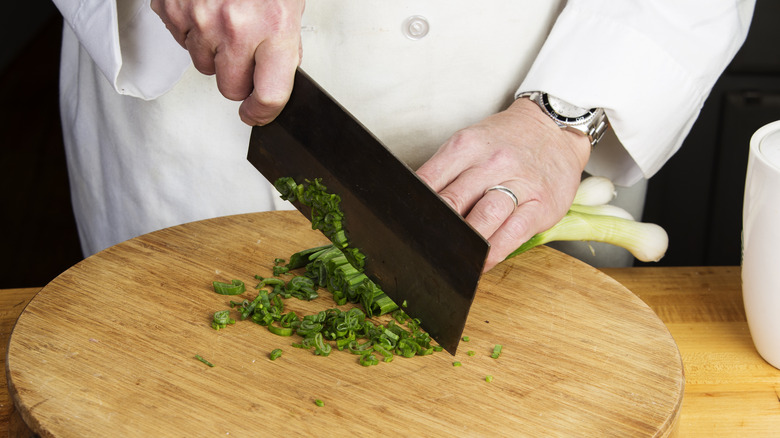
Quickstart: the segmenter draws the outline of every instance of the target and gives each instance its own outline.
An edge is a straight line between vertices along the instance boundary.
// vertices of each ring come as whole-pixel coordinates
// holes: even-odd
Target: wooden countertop
[[[666,325],[679,346],[686,374],[686,383],[679,429],[679,436],[747,436],[756,437],[777,435],[780,430],[780,371],[763,361],[753,346],[745,318],[741,295],[740,267],[642,267],[638,268],[611,268],[602,270],[624,285],[651,307]],[[8,339],[19,314],[40,288],[0,290],[0,351],[5,358]],[[31,434],[14,410],[3,372],[0,376],[3,380],[0,393],[0,436],[25,437]]]

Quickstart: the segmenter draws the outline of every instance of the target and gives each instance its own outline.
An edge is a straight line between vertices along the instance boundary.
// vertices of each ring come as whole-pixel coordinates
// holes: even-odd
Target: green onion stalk
[[[581,182],[573,203],[566,215],[555,225],[549,229],[534,236],[509,255],[508,259],[523,253],[534,247],[554,241],[594,241],[607,243],[627,249],[638,260],[647,262],[660,260],[664,255],[668,246],[668,236],[664,229],[656,224],[639,222],[633,219],[629,213],[619,207],[607,204],[616,196],[614,186],[608,179],[601,177],[589,177]]]

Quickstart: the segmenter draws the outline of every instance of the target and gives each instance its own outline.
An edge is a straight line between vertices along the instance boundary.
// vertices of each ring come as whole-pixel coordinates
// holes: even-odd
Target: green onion
[[[322,407],[324,406],[324,402],[320,399],[316,399],[314,402],[318,407]]]
[[[209,367],[213,367],[216,366],[199,355],[197,353],[194,358],[209,366]]]
[[[269,355],[270,360],[274,361],[275,360],[281,356],[283,352],[282,351],[281,349],[273,349]]]
[[[663,228],[655,224],[634,221],[629,213],[619,207],[605,204],[615,197],[614,185],[608,179],[601,177],[588,177],[581,182],[573,203],[566,215],[551,228],[534,236],[509,255],[507,259],[514,257],[534,247],[554,241],[598,241],[618,246],[626,249],[638,260],[647,262],[660,260],[664,255],[668,246],[668,236]]]
[[[322,333],[316,333],[314,336],[314,341],[315,355],[327,356],[331,353],[332,348],[330,344],[324,342],[322,335]]]
[[[274,276],[278,276],[287,273],[290,269],[286,266],[282,266],[278,265],[273,267],[273,274]]]
[[[469,356],[473,356],[477,353],[476,352],[472,350],[468,350],[470,351],[467,351],[467,355]]]
[[[604,242],[625,248],[640,261],[658,261],[663,257],[668,246],[668,237],[664,229],[655,224],[638,222],[612,216],[595,215],[569,210],[565,217],[550,229],[534,236],[520,247],[509,255],[507,259],[522,253],[534,247],[553,241],[570,241],[575,240]]]
[[[365,366],[373,366],[378,364],[379,362],[377,358],[372,354],[367,354],[365,355],[361,355],[359,359],[359,361],[360,365]]]
[[[303,186],[295,183],[294,179],[287,177],[277,179],[274,183],[275,188],[280,192],[282,199],[289,201],[295,201],[299,200],[302,196],[303,190]]]
[[[218,330],[224,328],[230,324],[235,324],[235,320],[230,317],[230,310],[224,310],[220,311],[214,313],[213,317],[212,328]]]
[[[594,215],[617,217],[632,221],[634,220],[634,217],[627,211],[617,206],[609,204],[592,206],[588,205],[584,205],[572,204],[570,208],[572,210],[580,213],[584,213]]]
[[[493,381],[493,377],[492,375],[488,375],[485,377],[485,381],[489,383]]]
[[[594,206],[607,204],[615,198],[616,194],[615,186],[608,178],[596,176],[591,176],[581,181],[579,185],[572,204]]]
[[[463,336],[462,339],[463,342],[469,342],[470,340],[469,336]]]
[[[498,344],[496,345],[495,345],[492,353],[491,356],[493,359],[497,359],[499,358],[502,351],[502,345]]]
[[[216,281],[212,282],[213,287],[216,293],[224,295],[237,295],[243,293],[245,290],[245,285],[243,281],[235,279],[233,279],[230,284]]]
[[[451,364],[455,367],[460,367],[462,365],[461,362],[457,361],[456,361]]]
[[[431,354],[435,351],[442,351],[442,347],[431,345],[431,336],[420,329],[420,321],[405,314],[393,300],[363,273],[365,258],[356,248],[349,247],[347,236],[342,228],[343,214],[340,209],[341,197],[326,192],[326,188],[319,178],[299,185],[289,178],[276,180],[275,185],[284,199],[303,203],[311,208],[312,228],[320,230],[331,240],[331,244],[300,251],[290,256],[287,263],[281,258],[274,259],[273,278],[256,275],[258,295],[251,301],[246,299],[241,302],[231,301],[231,307],[239,311],[242,319],[249,319],[280,336],[301,336],[300,342],[292,342],[293,347],[313,350],[313,355],[328,356],[334,347],[359,355],[358,362],[364,366],[378,365],[377,353],[386,362],[391,362],[396,354],[406,357]],[[300,317],[293,312],[285,313],[282,299],[295,298],[309,300],[317,298],[319,288],[329,289],[337,305],[349,303],[362,305],[363,310],[356,308],[345,311],[335,308]],[[214,282],[215,289],[227,294],[238,294],[245,290],[242,282],[234,280],[232,284]],[[376,325],[368,318],[392,313],[392,319],[384,325]],[[275,276],[305,267],[303,275],[294,275],[287,282]],[[217,319],[223,324],[229,324],[229,311],[223,311]]]
[[[289,261],[286,266],[291,270],[292,270],[304,267],[309,263],[309,257],[323,250],[332,247],[330,245],[323,246],[312,248],[302,251],[296,253],[290,256]]]
[[[269,324],[267,327],[270,332],[276,335],[281,336],[291,336],[294,334],[294,330],[292,328],[288,327],[278,327],[274,325]]]
[[[259,289],[265,286],[270,285],[270,286],[283,285],[285,284],[284,280],[277,278],[270,277],[266,278],[261,277],[256,275],[255,278],[261,282],[256,286],[256,289]]]
[[[383,356],[385,362],[391,362],[393,357],[393,354],[382,346],[383,345],[375,344],[373,346],[374,351],[375,351]]]

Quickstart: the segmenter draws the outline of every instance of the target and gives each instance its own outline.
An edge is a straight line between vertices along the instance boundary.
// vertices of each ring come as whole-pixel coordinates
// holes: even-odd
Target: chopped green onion
[[[277,179],[274,183],[275,188],[280,192],[282,199],[289,201],[295,201],[299,200],[302,196],[303,190],[303,186],[296,183],[293,178],[287,177]]]
[[[273,274],[274,276],[278,276],[287,273],[290,269],[286,266],[285,266],[278,265],[273,267]]]
[[[309,257],[314,254],[323,250],[331,247],[331,245],[325,245],[318,247],[312,248],[302,251],[300,251],[290,256],[289,261],[286,266],[291,270],[292,270],[304,267],[308,264],[310,260]]]
[[[498,344],[496,345],[495,345],[492,353],[491,356],[494,359],[498,359],[502,351],[502,345]]]
[[[224,295],[237,295],[243,293],[245,290],[245,285],[243,281],[235,279],[233,279],[230,284],[216,281],[212,282],[213,287],[216,293]]]
[[[268,285],[273,286],[279,285],[283,286],[285,284],[284,280],[277,278],[270,277],[266,278],[261,277],[256,275],[255,278],[261,282],[256,286],[256,289],[259,289],[263,287]]]
[[[489,383],[493,381],[493,377],[492,375],[488,375],[485,377],[485,381]]]
[[[213,367],[216,366],[199,355],[197,353],[195,356],[196,359],[209,366],[209,367]]]
[[[330,344],[324,342],[322,335],[322,333],[316,333],[314,336],[314,341],[315,355],[327,356],[331,353],[332,348]]]
[[[378,344],[374,344],[373,349],[384,357],[384,362],[391,362],[393,357],[393,354],[382,346]]]
[[[284,199],[300,202],[312,208],[312,229],[319,229],[331,240],[331,244],[300,251],[290,256],[287,263],[281,258],[274,259],[273,273],[275,277],[264,277],[256,275],[258,295],[253,300],[231,301],[231,308],[236,308],[244,319],[250,319],[257,324],[266,326],[272,333],[283,336],[300,335],[301,341],[292,343],[293,347],[312,350],[315,355],[328,356],[334,347],[359,355],[358,362],[364,366],[378,365],[380,354],[386,362],[391,362],[395,354],[407,357],[431,354],[435,351],[443,351],[442,347],[431,345],[431,336],[420,329],[420,321],[405,314],[393,300],[363,273],[365,258],[356,248],[350,248],[346,233],[342,228],[343,214],[339,207],[340,197],[326,192],[320,179],[306,180],[306,185],[296,184],[292,179],[280,179],[275,184]],[[362,305],[363,310],[356,308],[345,311],[334,308],[300,318],[292,311],[285,313],[282,299],[293,297],[306,300],[317,299],[319,287],[329,289],[337,305],[349,303]],[[244,291],[244,283],[234,279],[232,284],[215,282],[215,289],[227,294],[237,294]],[[305,267],[305,272],[286,281],[275,276]],[[377,325],[369,318],[392,313],[392,319],[384,325]],[[228,310],[222,312],[217,320],[224,324],[231,323]],[[273,288],[270,292],[264,289],[265,285]]]
[[[470,340],[469,336],[463,336],[462,339],[463,342],[469,342]]]
[[[391,313],[393,317],[397,322],[402,324],[408,321],[410,318],[403,310],[399,309],[396,310]]]
[[[291,336],[294,334],[294,330],[292,328],[288,327],[278,327],[274,325],[269,324],[267,327],[270,332],[276,335],[281,336]]]
[[[324,402],[320,399],[316,399],[314,402],[318,407],[322,407],[324,406]]]
[[[282,351],[281,349],[273,349],[269,355],[270,360],[274,361],[275,360],[281,356],[283,352]]]
[[[230,317],[230,310],[224,310],[220,311],[214,313],[213,317],[212,328],[218,330],[224,328],[230,324],[235,324],[235,320]]]
[[[467,351],[467,355],[469,356],[473,356],[477,353],[476,352],[472,350],[468,350],[470,351]]]
[[[365,355],[361,355],[359,359],[359,361],[360,365],[365,366],[373,366],[378,364],[379,362],[377,358],[372,354],[367,354]]]
[[[456,361],[451,364],[455,367],[460,367],[462,365],[461,362],[457,361]]]

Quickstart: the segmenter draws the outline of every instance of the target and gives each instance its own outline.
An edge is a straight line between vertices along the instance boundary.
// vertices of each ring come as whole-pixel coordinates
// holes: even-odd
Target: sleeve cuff
[[[180,79],[191,63],[188,53],[178,45],[146,1],[130,0],[119,5],[119,11],[115,1],[97,0],[84,0],[78,3],[61,0],[55,0],[60,12],[98,68],[118,93],[148,100],[157,98],[172,88]]]
[[[589,172],[610,177],[618,184],[631,185],[643,177],[648,178],[657,172],[682,144],[715,82],[744,40],[748,29],[732,2],[720,2],[720,12],[713,12],[713,17],[679,19],[685,7],[674,4],[655,5],[656,10],[636,12],[639,8],[602,1],[579,3],[571,0],[559,17],[518,92],[534,90],[544,91],[582,107],[601,107],[605,109],[614,134],[597,145],[586,168]],[[685,20],[706,22],[708,27],[695,26]]]

